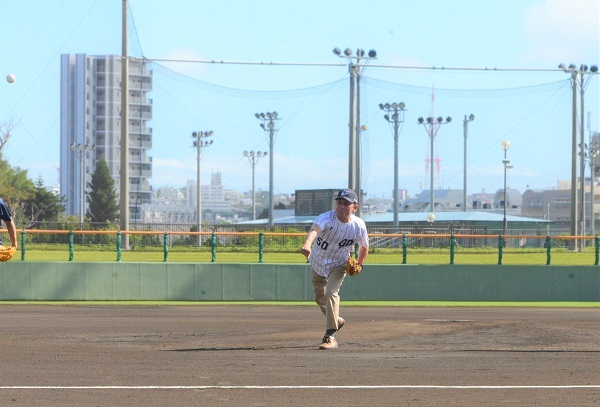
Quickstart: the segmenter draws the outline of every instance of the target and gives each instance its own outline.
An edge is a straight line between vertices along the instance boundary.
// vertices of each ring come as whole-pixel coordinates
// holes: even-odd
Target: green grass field
[[[546,265],[547,258],[545,249],[504,249],[502,260],[502,265]],[[580,252],[574,252],[563,249],[554,249],[551,255],[551,265],[588,266],[593,266],[595,262],[595,253],[592,247]],[[498,249],[460,249],[455,252],[454,261],[455,265],[468,264],[493,265],[498,263]],[[406,264],[450,264],[450,253],[448,249],[414,249],[408,251]],[[196,250],[192,248],[171,249],[168,254],[168,262],[211,262],[212,255],[209,249],[203,248]],[[74,251],[73,262],[117,262],[117,250],[93,249],[85,247]],[[29,245],[25,253],[25,261],[69,261],[69,254],[68,250],[49,249],[45,247],[37,247]],[[164,262],[164,255],[162,249],[156,248],[121,252],[121,262]],[[223,250],[216,253],[216,263],[259,263],[259,252],[236,252]],[[403,259],[401,250],[385,249],[378,249],[368,255],[367,264],[402,264]],[[271,252],[265,251],[263,257],[263,263],[305,263],[306,259],[299,253]],[[11,261],[21,261],[21,254],[20,250]]]

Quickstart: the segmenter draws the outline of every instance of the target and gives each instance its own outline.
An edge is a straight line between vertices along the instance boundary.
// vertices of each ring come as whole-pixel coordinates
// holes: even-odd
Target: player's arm
[[[12,247],[17,248],[17,241],[16,228],[13,220],[11,218],[10,221],[5,221],[5,223],[8,233],[9,237],[11,241]]]
[[[302,254],[308,259],[310,256],[312,249],[312,245],[315,239],[320,232],[321,230],[320,226],[313,224],[307,235],[305,242],[302,247],[301,250]]]
[[[364,246],[359,246],[357,262],[359,265],[363,266],[365,261],[368,254],[369,248]]]

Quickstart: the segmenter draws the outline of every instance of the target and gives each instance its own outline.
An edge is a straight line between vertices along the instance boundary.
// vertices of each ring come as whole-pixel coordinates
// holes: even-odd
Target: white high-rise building
[[[86,196],[89,192],[89,184],[98,160],[104,159],[114,180],[117,197],[120,191],[121,117],[121,56],[110,55],[94,56],[83,54],[62,54],[61,59],[61,112],[60,179],[61,195],[67,196],[66,209],[68,215],[82,215],[88,206]],[[149,62],[139,59],[130,58],[129,67],[129,183],[130,222],[141,220],[141,209],[143,204],[151,203],[152,190],[149,181],[152,175],[152,158],[147,155],[147,151],[152,147],[152,129],[146,125],[152,118],[152,101],[147,95],[152,89],[152,71],[148,68]]]

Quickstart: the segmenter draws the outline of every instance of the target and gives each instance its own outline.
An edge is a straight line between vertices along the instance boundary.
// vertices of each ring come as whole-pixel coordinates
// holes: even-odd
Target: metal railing
[[[217,251],[229,248],[245,248],[258,252],[259,263],[264,263],[264,250],[297,253],[305,240],[306,232],[248,231],[203,231],[199,232],[181,231],[137,231],[91,230],[29,230],[21,229],[19,249],[21,253],[21,261],[25,261],[29,244],[45,244],[49,246],[63,248],[69,252],[69,261],[73,261],[76,245],[96,247],[100,250],[115,250],[117,262],[122,261],[122,236],[127,233],[131,246],[162,246],[163,261],[167,263],[169,256],[169,249],[178,246],[196,246],[199,236],[204,250],[210,249],[212,262],[216,261]],[[464,247],[479,247],[494,248],[497,252],[497,264],[502,266],[504,251],[508,248],[525,248],[528,241],[536,241],[535,247],[545,249],[546,265],[551,265],[552,249],[567,247],[574,239],[580,242],[592,242],[594,250],[594,266],[599,265],[600,249],[600,238],[596,236],[578,236],[504,235],[437,233],[375,233],[370,233],[370,247],[392,249],[402,254],[402,264],[406,264],[409,250],[428,248],[448,250],[449,264],[454,264],[455,251]],[[7,230],[0,230],[1,234]]]

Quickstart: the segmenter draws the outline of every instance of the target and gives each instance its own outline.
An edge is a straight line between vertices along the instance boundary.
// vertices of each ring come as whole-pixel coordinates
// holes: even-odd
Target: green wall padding
[[[232,264],[204,263],[108,263],[44,262],[10,262],[0,264],[0,300],[104,300],[241,301],[312,301],[313,297],[309,266],[305,264]],[[358,276],[345,278],[341,293],[343,300],[446,301],[600,301],[600,267],[575,266],[417,265],[370,265]]]

